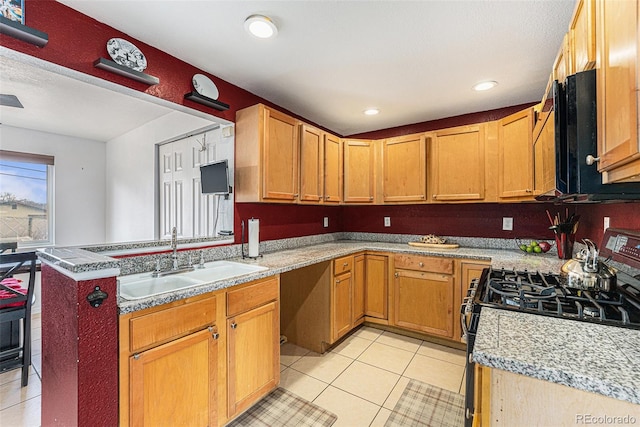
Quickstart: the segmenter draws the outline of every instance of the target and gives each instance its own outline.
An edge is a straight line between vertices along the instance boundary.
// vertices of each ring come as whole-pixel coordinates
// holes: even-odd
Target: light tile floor
[[[315,353],[289,343],[281,345],[281,379],[280,386],[336,414],[338,419],[334,426],[363,427],[383,426],[410,379],[416,379],[455,392],[464,393],[464,374],[465,352],[365,326],[355,331],[338,345],[323,355]],[[0,374],[0,426],[31,427],[40,425],[41,387],[41,331],[40,314],[33,316],[33,360],[28,387],[20,387],[20,369]]]
[[[281,346],[281,381],[280,386],[336,414],[338,419],[334,426],[365,427],[383,426],[409,381],[415,379],[464,395],[464,381],[465,351],[455,349],[365,326],[358,329],[337,346],[323,355],[308,351],[290,343]]]

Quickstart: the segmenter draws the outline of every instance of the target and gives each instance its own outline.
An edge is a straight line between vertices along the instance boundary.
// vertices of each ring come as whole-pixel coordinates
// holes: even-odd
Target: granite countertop
[[[482,365],[548,381],[622,400],[640,405],[640,331],[632,329],[537,315],[527,313],[483,307],[481,314],[473,351],[473,360]]]
[[[244,275],[235,278],[209,282],[189,288],[173,291],[143,299],[129,300],[119,297],[118,306],[121,314],[132,312],[167,303],[177,300],[226,288],[273,275],[282,273],[366,250],[448,257],[490,261],[494,268],[522,269],[548,271],[559,271],[563,261],[550,254],[544,255],[530,255],[514,250],[486,249],[481,248],[433,249],[425,249],[413,247],[406,244],[363,241],[351,241],[347,240],[310,245],[297,248],[266,253],[256,260],[243,259],[239,257],[227,259],[231,261],[242,262],[268,267],[268,270]]]

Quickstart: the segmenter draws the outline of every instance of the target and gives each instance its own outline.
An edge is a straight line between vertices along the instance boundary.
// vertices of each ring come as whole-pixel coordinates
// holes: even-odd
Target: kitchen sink
[[[230,261],[215,261],[213,262],[205,263],[203,268],[197,268],[194,270],[180,275],[200,280],[204,282],[208,282],[229,279],[234,277],[256,272],[268,270],[268,268],[266,267]]]
[[[145,273],[128,276],[123,276],[118,278],[120,290],[120,296],[125,299],[132,300],[140,299],[164,293],[187,288],[210,282],[227,279],[255,272],[267,270],[267,267],[253,265],[229,261],[216,261],[205,263],[203,268],[197,268],[192,271],[159,277],[152,277],[152,273]]]
[[[163,293],[195,286],[203,283],[203,281],[180,274],[155,278],[151,276],[151,273],[146,273],[130,276],[124,276],[118,279],[120,284],[120,296],[126,299],[131,300],[139,299]]]

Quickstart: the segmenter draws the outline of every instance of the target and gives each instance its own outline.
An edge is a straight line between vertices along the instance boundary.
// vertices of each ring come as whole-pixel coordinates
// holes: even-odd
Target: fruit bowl
[[[536,240],[524,241],[516,238],[516,245],[522,252],[534,254],[542,254],[548,252],[552,246],[555,242],[538,241]]]

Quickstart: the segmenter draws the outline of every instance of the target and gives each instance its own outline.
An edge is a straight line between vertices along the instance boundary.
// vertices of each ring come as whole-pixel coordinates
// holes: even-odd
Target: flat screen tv
[[[223,160],[200,166],[201,180],[201,188],[203,194],[229,194],[228,160]]]

